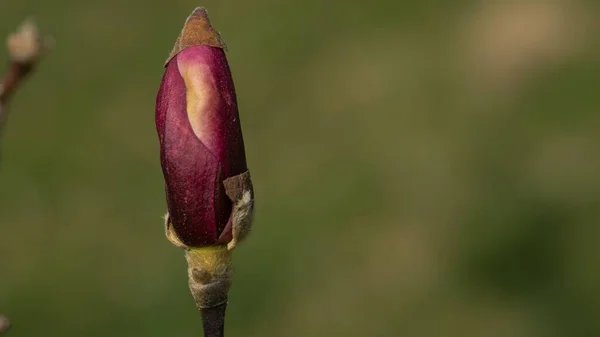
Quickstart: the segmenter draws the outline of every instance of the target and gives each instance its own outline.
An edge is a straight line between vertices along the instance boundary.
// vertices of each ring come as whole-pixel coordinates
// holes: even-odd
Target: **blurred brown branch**
[[[41,36],[37,27],[33,21],[28,19],[21,25],[17,31],[9,35],[7,41],[7,45],[10,56],[10,64],[4,75],[0,83],[0,133],[2,131],[7,119],[7,104],[12,95],[26,76],[33,70],[41,58],[49,49],[52,42],[51,38]]]
[[[0,335],[1,335],[7,331],[8,331],[11,325],[10,322],[6,316],[0,315]]]
[[[33,21],[28,19],[21,25],[17,31],[9,35],[7,41],[7,45],[10,56],[10,63],[0,83],[0,137],[7,118],[7,106],[10,98],[23,80],[35,67],[41,58],[49,49],[52,40],[47,37],[41,37],[37,27]],[[0,336],[8,331],[11,325],[9,320],[6,316],[0,315]]]

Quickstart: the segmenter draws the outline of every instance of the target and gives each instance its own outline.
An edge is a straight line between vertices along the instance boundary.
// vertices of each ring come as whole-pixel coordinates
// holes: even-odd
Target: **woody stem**
[[[10,65],[6,73],[0,84],[0,132],[1,132],[5,123],[7,115],[7,110],[6,106],[12,94],[18,86],[23,79],[28,75],[33,67],[33,64],[29,63],[21,63],[13,61]]]
[[[200,309],[202,319],[204,335],[206,337],[224,337],[225,314],[226,312],[227,302],[222,304],[211,308],[204,308]]]

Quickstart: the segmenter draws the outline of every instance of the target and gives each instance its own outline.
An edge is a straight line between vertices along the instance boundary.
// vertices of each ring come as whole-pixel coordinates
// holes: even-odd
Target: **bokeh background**
[[[213,23],[224,36],[237,89],[248,158],[256,190],[257,216],[252,237],[235,254],[236,272],[227,315],[227,336],[253,337],[538,336],[600,336],[600,6],[597,1],[375,0],[364,2],[308,0],[203,1],[21,0],[0,2],[0,32],[9,33],[29,14],[56,39],[56,47],[12,100],[9,122],[1,140],[0,195],[0,312],[10,317],[14,326],[9,336],[201,336],[201,323],[188,291],[184,255],[164,238],[161,218],[165,207],[154,120],[154,101],[165,59],[188,14],[199,4],[208,8]]]

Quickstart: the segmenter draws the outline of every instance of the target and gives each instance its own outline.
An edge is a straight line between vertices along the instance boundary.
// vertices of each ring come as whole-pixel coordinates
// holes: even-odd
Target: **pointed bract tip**
[[[208,14],[208,10],[207,12],[206,8],[200,6],[195,8],[186,21],[190,19],[191,17],[196,16],[207,16]]]
[[[186,20],[183,28],[177,39],[173,48],[168,58],[165,63],[165,67],[175,55],[184,49],[192,46],[205,45],[224,49],[225,51],[227,48],[218,31],[217,32],[211,24],[206,8],[200,7],[196,7]]]

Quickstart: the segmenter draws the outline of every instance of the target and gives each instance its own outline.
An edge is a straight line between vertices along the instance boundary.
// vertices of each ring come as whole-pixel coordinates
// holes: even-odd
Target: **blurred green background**
[[[186,18],[195,6],[204,5],[229,47],[228,56],[236,84],[249,163],[255,186],[258,209],[252,237],[235,254],[236,271],[227,316],[228,337],[365,336],[600,336],[600,20],[600,5],[593,1],[515,1],[375,0],[366,2],[257,0],[253,1],[163,1],[9,0],[0,2],[0,32],[9,33],[29,14],[56,39],[56,47],[13,98],[7,129],[1,140],[0,199],[0,312],[10,317],[14,326],[9,336],[201,336],[200,321],[187,287],[186,267],[182,252],[164,238],[161,216],[165,207],[154,120],[154,101],[166,58]]]

